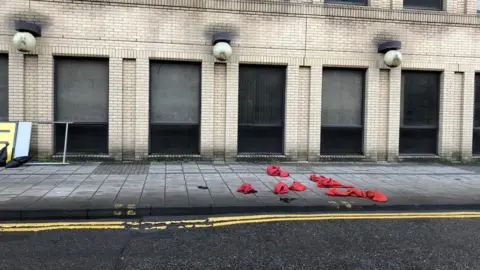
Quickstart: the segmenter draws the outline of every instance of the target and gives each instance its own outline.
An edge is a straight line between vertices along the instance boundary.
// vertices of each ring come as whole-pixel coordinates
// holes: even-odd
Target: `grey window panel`
[[[475,75],[475,87],[474,110],[474,126],[475,128],[479,128],[480,126],[480,74],[478,73],[476,74]]]
[[[368,4],[368,0],[325,0],[325,3],[340,4],[347,4],[362,5],[366,5]]]
[[[104,123],[108,122],[109,75],[109,63],[108,59],[83,58],[69,58],[59,57],[55,59],[55,121],[68,121],[88,123]]]
[[[475,83],[474,104],[474,112],[473,135],[472,150],[474,155],[479,155],[480,153],[480,74],[478,73],[476,74],[475,75]]]
[[[8,121],[8,68],[8,55],[2,54],[0,54],[0,121]]]
[[[284,118],[284,98],[286,78],[286,68],[283,66],[245,65],[241,65],[239,71],[239,125],[283,126]]]
[[[443,10],[443,1],[445,0],[404,0],[404,8],[418,9],[437,10]]]
[[[322,94],[322,126],[363,126],[363,94],[365,82],[365,70],[355,69],[329,68],[325,68],[323,71]]]
[[[150,65],[150,119],[151,123],[162,124],[200,124],[200,103],[201,81],[201,63],[164,61],[152,61]]]
[[[401,112],[401,125],[405,127],[414,126],[429,126],[433,128],[438,127],[439,104],[440,82],[440,72],[420,71],[402,71]]]

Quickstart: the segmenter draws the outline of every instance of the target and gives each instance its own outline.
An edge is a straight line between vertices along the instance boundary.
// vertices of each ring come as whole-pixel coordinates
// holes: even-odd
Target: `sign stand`
[[[37,124],[52,124],[50,125],[59,124],[65,124],[65,132],[64,147],[62,157],[62,162],[29,162],[25,165],[36,166],[57,165],[68,165],[71,163],[66,162],[67,146],[68,137],[69,125],[75,123],[73,122],[34,122]]]

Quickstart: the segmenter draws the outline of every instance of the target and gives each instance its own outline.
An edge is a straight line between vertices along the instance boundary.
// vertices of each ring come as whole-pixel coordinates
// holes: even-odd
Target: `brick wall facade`
[[[235,158],[237,153],[238,83],[239,63],[287,65],[287,83],[285,106],[285,155],[296,160],[316,160],[320,154],[320,138],[322,67],[351,67],[368,69],[366,74],[364,151],[366,157],[376,160],[398,160],[399,145],[401,69],[435,70],[443,72],[440,99],[439,155],[444,158],[469,160],[472,156],[474,75],[480,68],[476,61],[480,54],[477,40],[480,36],[480,19],[476,14],[476,0],[446,0],[444,12],[403,10],[402,0],[371,0],[368,7],[326,4],[322,0],[264,1],[206,0],[202,1],[154,0],[129,0],[41,1],[3,0],[0,18],[6,23],[0,25],[0,53],[9,53],[9,120],[53,121],[53,56],[109,57],[109,155],[116,159],[144,159],[148,157],[149,113],[149,59],[160,59],[202,61],[201,128],[201,154],[206,158]],[[43,24],[43,36],[37,40],[37,50],[28,54],[21,54],[12,47],[11,40],[15,32],[12,26],[14,18],[33,19]],[[396,39],[402,41],[404,61],[401,68],[390,69],[384,65],[381,54],[377,53],[375,41],[380,39]],[[235,32],[232,42],[233,56],[226,64],[216,62],[212,54],[211,36],[213,32],[223,30]],[[53,131],[51,126],[43,124],[34,128],[32,149],[44,156],[51,155],[53,150]]]

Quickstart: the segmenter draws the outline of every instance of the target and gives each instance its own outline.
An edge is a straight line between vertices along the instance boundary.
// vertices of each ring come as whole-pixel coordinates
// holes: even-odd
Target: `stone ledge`
[[[232,1],[218,0],[205,0],[201,1],[177,0],[78,0],[73,3],[84,3],[88,2],[103,5],[128,5],[157,7],[198,9],[203,10],[214,10],[218,12],[234,12],[257,13],[288,16],[309,16],[336,17],[366,19],[393,21],[402,21],[449,24],[470,25],[476,25],[480,24],[480,18],[475,14],[456,14],[443,11],[407,10],[398,10],[374,8],[370,6],[342,5],[334,4],[295,3],[287,2],[259,2],[240,0]],[[63,2],[72,3],[72,0],[56,0],[56,2]],[[36,0],[41,2],[46,0]]]

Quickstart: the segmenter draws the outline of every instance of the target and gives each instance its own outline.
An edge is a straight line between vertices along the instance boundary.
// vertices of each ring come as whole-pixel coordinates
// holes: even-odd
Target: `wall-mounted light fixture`
[[[380,53],[384,53],[384,62],[388,67],[392,67],[392,68],[400,66],[402,63],[403,58],[401,52],[397,50],[401,50],[401,41],[393,40],[381,40],[383,41],[378,41],[377,46],[378,52]]]
[[[231,37],[230,33],[226,32],[218,32],[213,35],[212,45],[214,45],[213,50],[213,54],[217,60],[223,61],[227,61],[232,54],[232,49],[230,45]]]
[[[41,26],[32,22],[24,21],[20,20],[15,22],[15,28],[17,32],[14,36],[12,42],[14,48],[21,52],[30,52],[34,50],[36,45],[36,37],[41,37]]]

